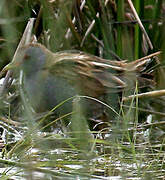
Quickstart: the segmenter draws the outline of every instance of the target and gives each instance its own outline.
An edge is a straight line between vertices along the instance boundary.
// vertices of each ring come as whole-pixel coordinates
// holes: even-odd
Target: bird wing
[[[51,65],[49,62],[50,73],[56,74],[58,76],[62,76],[76,87],[78,87],[79,91],[84,93],[88,95],[96,97],[107,92],[116,92],[120,91],[124,88],[132,88],[137,80],[143,84],[142,86],[145,86],[145,84],[151,84],[152,80],[148,79],[149,78],[141,77],[143,73],[146,64],[150,61],[149,59],[143,60],[139,60],[129,63],[125,61],[113,61],[104,59],[81,52],[60,52],[54,54],[54,60]]]

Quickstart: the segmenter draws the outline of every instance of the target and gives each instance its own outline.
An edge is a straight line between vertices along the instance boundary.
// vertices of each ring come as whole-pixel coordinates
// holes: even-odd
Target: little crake
[[[40,44],[30,44],[20,49],[15,61],[7,65],[3,70],[4,71],[11,69],[23,70],[24,74],[24,88],[28,96],[30,102],[32,106],[36,112],[42,112],[50,110],[55,106],[67,99],[73,96],[78,95],[84,95],[88,96],[102,100],[106,94],[111,93],[122,91],[123,89],[127,89],[132,88],[135,84],[136,80],[140,81],[139,82],[139,87],[147,86],[151,84],[152,80],[145,78],[144,74],[146,63],[151,60],[148,59],[144,60],[137,60],[128,64],[126,61],[113,61],[100,58],[83,52],[75,51],[68,51],[53,53]],[[63,108],[61,108],[62,113],[66,113],[71,111],[72,107],[72,103],[66,103]],[[100,110],[100,105],[96,105]],[[94,106],[95,102],[91,104]]]

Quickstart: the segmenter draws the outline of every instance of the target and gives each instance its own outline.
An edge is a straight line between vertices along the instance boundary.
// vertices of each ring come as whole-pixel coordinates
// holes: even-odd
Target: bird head
[[[5,66],[0,73],[0,77],[6,72],[9,70],[17,70],[17,71],[21,69],[23,70],[25,74],[29,75],[39,71],[40,70],[44,69],[44,67],[46,60],[46,54],[49,54],[43,49],[47,49],[46,48],[39,44],[30,44],[28,45],[23,47],[19,49],[15,57],[14,56],[14,60]]]

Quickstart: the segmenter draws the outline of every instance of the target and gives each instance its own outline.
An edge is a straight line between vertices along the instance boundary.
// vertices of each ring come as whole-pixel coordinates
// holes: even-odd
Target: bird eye
[[[27,60],[28,59],[30,58],[30,55],[26,54],[25,54],[23,59]]]

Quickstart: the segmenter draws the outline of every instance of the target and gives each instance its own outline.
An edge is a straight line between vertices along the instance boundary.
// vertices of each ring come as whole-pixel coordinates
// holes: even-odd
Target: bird
[[[153,82],[150,73],[145,73],[147,65],[151,60],[150,58],[136,60],[132,62],[128,62],[125,60],[119,61],[106,59],[83,52],[75,50],[67,50],[54,53],[46,48],[45,46],[38,43],[31,43],[20,48],[14,61],[5,66],[1,72],[1,74],[11,69],[17,72],[22,70],[24,74],[24,88],[31,104],[35,112],[39,113],[48,111],[63,101],[76,95],[81,95],[103,100],[107,93],[117,93],[135,87],[136,81],[139,81],[139,87],[147,87],[154,83]],[[91,111],[102,112],[102,105],[91,100],[87,100],[87,110],[91,115]],[[72,104],[67,101],[57,114],[63,114],[72,111]]]

